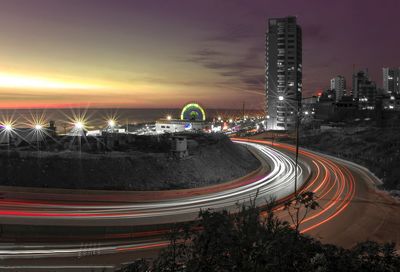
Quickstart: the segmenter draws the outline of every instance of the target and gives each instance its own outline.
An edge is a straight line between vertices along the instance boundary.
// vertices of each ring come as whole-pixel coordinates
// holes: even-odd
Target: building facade
[[[360,85],[365,83],[365,82],[369,80],[368,77],[367,73],[363,71],[359,71],[359,72],[353,74],[352,81],[352,91],[351,93],[353,98],[356,100],[359,98],[359,93]]]
[[[383,87],[385,94],[394,95],[400,95],[400,68],[383,68]]]
[[[266,34],[266,57],[265,61],[266,73],[265,81],[266,99],[267,130],[290,130],[295,128],[296,119],[297,113],[301,108],[302,80],[302,32],[301,28],[297,23],[296,17],[285,17],[283,18],[271,18],[268,22],[268,30]]]
[[[335,98],[336,102],[340,101],[345,94],[346,90],[346,81],[344,77],[344,76],[339,75],[331,79],[330,84],[331,86],[331,90],[335,92]]]
[[[358,101],[358,106],[360,110],[374,110],[376,105],[377,89],[375,82],[374,82],[369,79],[368,72],[360,71],[353,75],[353,87],[352,94],[355,101]]]

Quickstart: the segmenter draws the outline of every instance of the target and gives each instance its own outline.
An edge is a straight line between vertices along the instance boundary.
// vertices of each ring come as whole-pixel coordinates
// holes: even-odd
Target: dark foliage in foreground
[[[204,211],[200,212],[200,222],[190,226],[181,226],[171,231],[170,239],[171,245],[152,263],[141,260],[126,267],[120,271],[166,271],[170,272],[179,271],[307,271],[400,271],[400,256],[396,254],[394,244],[388,244],[382,245],[369,241],[359,244],[352,249],[348,250],[332,245],[325,245],[312,238],[300,234],[289,226],[287,222],[280,221],[272,212],[272,205],[260,216],[260,209],[253,205],[249,207],[243,206],[238,214],[230,214],[226,211],[220,212]]]

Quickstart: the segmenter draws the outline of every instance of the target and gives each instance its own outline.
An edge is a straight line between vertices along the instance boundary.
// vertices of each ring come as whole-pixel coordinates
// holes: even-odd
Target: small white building
[[[184,122],[180,120],[173,120],[161,119],[157,121],[155,125],[156,131],[158,133],[172,133],[185,131],[185,127],[187,122]]]
[[[156,132],[160,134],[163,133],[173,133],[187,131],[192,130],[190,131],[202,130],[206,127],[204,122],[195,121],[191,121],[172,119],[171,120],[167,119],[160,119],[155,123]]]
[[[188,154],[187,143],[187,138],[184,136],[175,136],[171,138],[172,142],[171,150],[171,154],[173,157],[181,159],[186,157],[190,154]]]

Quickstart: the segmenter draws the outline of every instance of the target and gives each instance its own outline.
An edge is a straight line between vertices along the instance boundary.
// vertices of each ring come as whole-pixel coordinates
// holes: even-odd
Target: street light
[[[81,121],[76,121],[74,125],[76,129],[80,130],[84,128],[84,123]]]
[[[299,146],[299,132],[300,118],[301,110],[300,105],[301,107],[301,101],[298,101],[296,116],[296,125],[295,123],[296,131],[296,142],[295,161],[295,196],[297,196],[297,188],[298,176],[297,178],[298,170],[297,172],[298,164]],[[279,101],[283,101],[285,100],[284,96],[281,95],[277,97]],[[286,116],[285,114],[285,118],[286,120]],[[290,113],[293,114],[293,112]]]
[[[44,127],[40,124],[36,124],[34,127],[35,130],[37,131],[41,131],[43,128]]]
[[[14,129],[13,128],[12,124],[4,124],[4,126],[3,126],[5,131],[10,132]]]
[[[8,153],[10,151],[10,147],[11,141],[12,133],[14,129],[13,124],[10,122],[6,122],[1,125],[6,134],[7,138]]]
[[[79,119],[74,122],[74,126],[75,132],[78,136],[79,148],[79,154],[81,157],[82,145],[82,136],[86,136],[85,135],[83,131],[85,127],[85,124],[83,120],[81,119]]]
[[[171,120],[172,119],[171,115],[167,115],[167,120]]]
[[[35,132],[34,134],[36,135],[36,141],[37,149],[39,152],[40,148],[40,145],[39,136],[41,136],[43,128],[43,125],[39,124],[41,123],[36,123],[33,128]]]
[[[116,124],[116,121],[112,119],[110,119],[110,121],[109,119],[107,123],[110,128],[114,128]]]

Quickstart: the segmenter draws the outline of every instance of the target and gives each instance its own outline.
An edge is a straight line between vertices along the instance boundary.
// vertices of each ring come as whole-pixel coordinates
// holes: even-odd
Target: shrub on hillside
[[[400,271],[400,257],[397,255],[393,244],[386,244],[382,245],[369,241],[359,244],[352,249],[348,250],[332,245],[325,245],[314,239],[304,235],[291,228],[289,223],[279,220],[274,214],[270,203],[266,213],[261,213],[261,209],[254,205],[241,207],[240,212],[236,214],[231,214],[226,211],[220,212],[215,212],[208,210],[199,212],[200,221],[189,225],[181,225],[173,229],[170,234],[170,244],[152,264],[142,260],[124,268],[120,271],[157,271],[161,272],[182,271],[196,271],[200,272],[221,271],[329,271]]]

